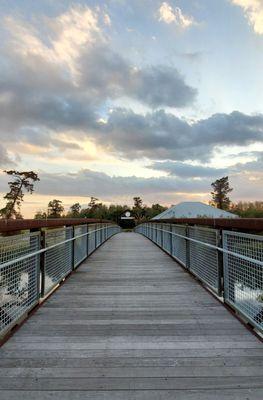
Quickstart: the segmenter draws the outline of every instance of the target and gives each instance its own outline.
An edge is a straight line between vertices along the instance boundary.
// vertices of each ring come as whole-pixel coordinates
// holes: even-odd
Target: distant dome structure
[[[234,214],[217,208],[206,204],[201,202],[182,202],[174,206],[173,206],[160,214],[154,217],[153,220],[165,219],[176,218],[238,218],[238,216]]]

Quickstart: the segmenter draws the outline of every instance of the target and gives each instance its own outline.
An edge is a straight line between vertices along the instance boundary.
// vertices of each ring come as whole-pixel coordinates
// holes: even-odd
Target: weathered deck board
[[[108,400],[173,400],[237,400],[248,399],[263,400],[263,347],[261,342],[255,337],[185,271],[174,261],[144,237],[133,233],[123,233],[113,237],[88,259],[45,303],[0,350],[0,399],[46,400],[51,398],[65,400],[99,399]]]

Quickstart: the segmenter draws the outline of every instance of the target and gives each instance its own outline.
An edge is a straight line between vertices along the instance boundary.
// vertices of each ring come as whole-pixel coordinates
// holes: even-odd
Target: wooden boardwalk
[[[146,400],[227,400],[263,399],[263,344],[254,336],[172,259],[147,239],[135,233],[120,233],[109,240],[70,276],[67,280],[0,350],[0,400],[7,400],[87,400]]]

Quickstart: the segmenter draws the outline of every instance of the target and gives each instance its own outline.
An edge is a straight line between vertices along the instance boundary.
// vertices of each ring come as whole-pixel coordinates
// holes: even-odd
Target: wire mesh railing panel
[[[52,249],[46,251],[44,255],[44,293],[45,295],[57,285],[66,276],[72,271],[72,249],[73,243],[70,241],[57,246]],[[45,233],[45,247],[49,247],[64,241],[73,237],[73,230],[71,226],[66,228],[62,228],[51,230],[47,230]]]
[[[158,224],[157,227],[156,231],[157,231],[156,239],[156,243],[161,247],[162,247],[163,231],[162,233],[162,224]]]
[[[170,231],[171,229],[171,225],[169,224],[163,224],[163,228],[162,226],[163,232],[163,241],[162,245],[163,249],[169,253],[171,252],[171,235]]]
[[[186,258],[187,244],[186,239],[179,237],[181,236],[172,235],[172,256],[174,257],[182,264],[186,267]],[[171,224],[172,233],[177,234],[182,236],[186,236],[186,226],[182,225],[177,225]]]
[[[96,234],[95,230],[96,228],[95,224],[92,224],[88,225],[88,233],[89,231],[88,238],[88,254],[91,254],[96,248]]]
[[[0,335],[9,329],[37,303],[39,298],[39,255],[35,255],[20,261],[14,261],[18,258],[37,251],[40,249],[40,233],[27,233],[25,234],[16,235],[5,237],[0,237]],[[11,265],[1,267],[1,264],[12,261]]]
[[[96,234],[96,249],[101,243],[101,230],[99,229],[100,227],[101,226],[97,224],[95,230],[96,228],[95,236]]]
[[[106,226],[107,225],[103,224],[102,237],[102,242],[103,242],[107,239],[106,234]]]
[[[157,243],[158,237],[158,231],[157,229],[159,224],[155,223],[153,229],[154,242]]]
[[[223,248],[229,251],[243,255],[252,259],[251,261],[244,260],[234,255],[224,253],[223,259],[224,263],[224,297],[227,302],[246,317],[252,324],[263,330],[263,267],[257,261],[263,262],[263,237],[249,234],[227,231],[223,231]]]
[[[87,225],[79,225],[74,227],[74,237],[76,237],[81,235],[85,235],[81,237],[74,240],[74,268],[76,268],[87,256],[87,234],[86,236],[87,230]]]
[[[198,277],[214,290],[217,292],[219,291],[219,265],[218,254],[217,250],[189,240],[190,251],[189,252],[189,269]],[[215,229],[196,227],[188,227],[188,236],[193,239],[216,246],[218,246],[219,236],[219,231]]]

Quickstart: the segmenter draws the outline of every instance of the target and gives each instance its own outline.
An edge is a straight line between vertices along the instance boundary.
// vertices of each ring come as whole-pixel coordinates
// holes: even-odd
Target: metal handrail
[[[174,232],[154,227],[150,227],[153,229],[171,234],[171,235],[179,237],[196,243],[212,249],[217,250],[223,253],[237,257],[249,262],[256,263],[261,266],[263,267],[263,261],[262,261],[248,257],[239,253],[236,253],[228,250],[221,247],[216,246],[205,242],[199,241],[195,239],[182,235],[178,234]]]
[[[91,231],[86,232],[83,234],[67,239],[66,240],[44,248],[27,254],[15,259],[13,259],[7,262],[0,264],[0,270],[3,268],[10,266],[16,262],[24,261],[24,260],[34,256],[39,255],[46,252],[47,251],[69,242],[74,241],[77,239],[99,231],[103,230],[107,228],[117,227],[117,225],[108,225],[101,228]]]

